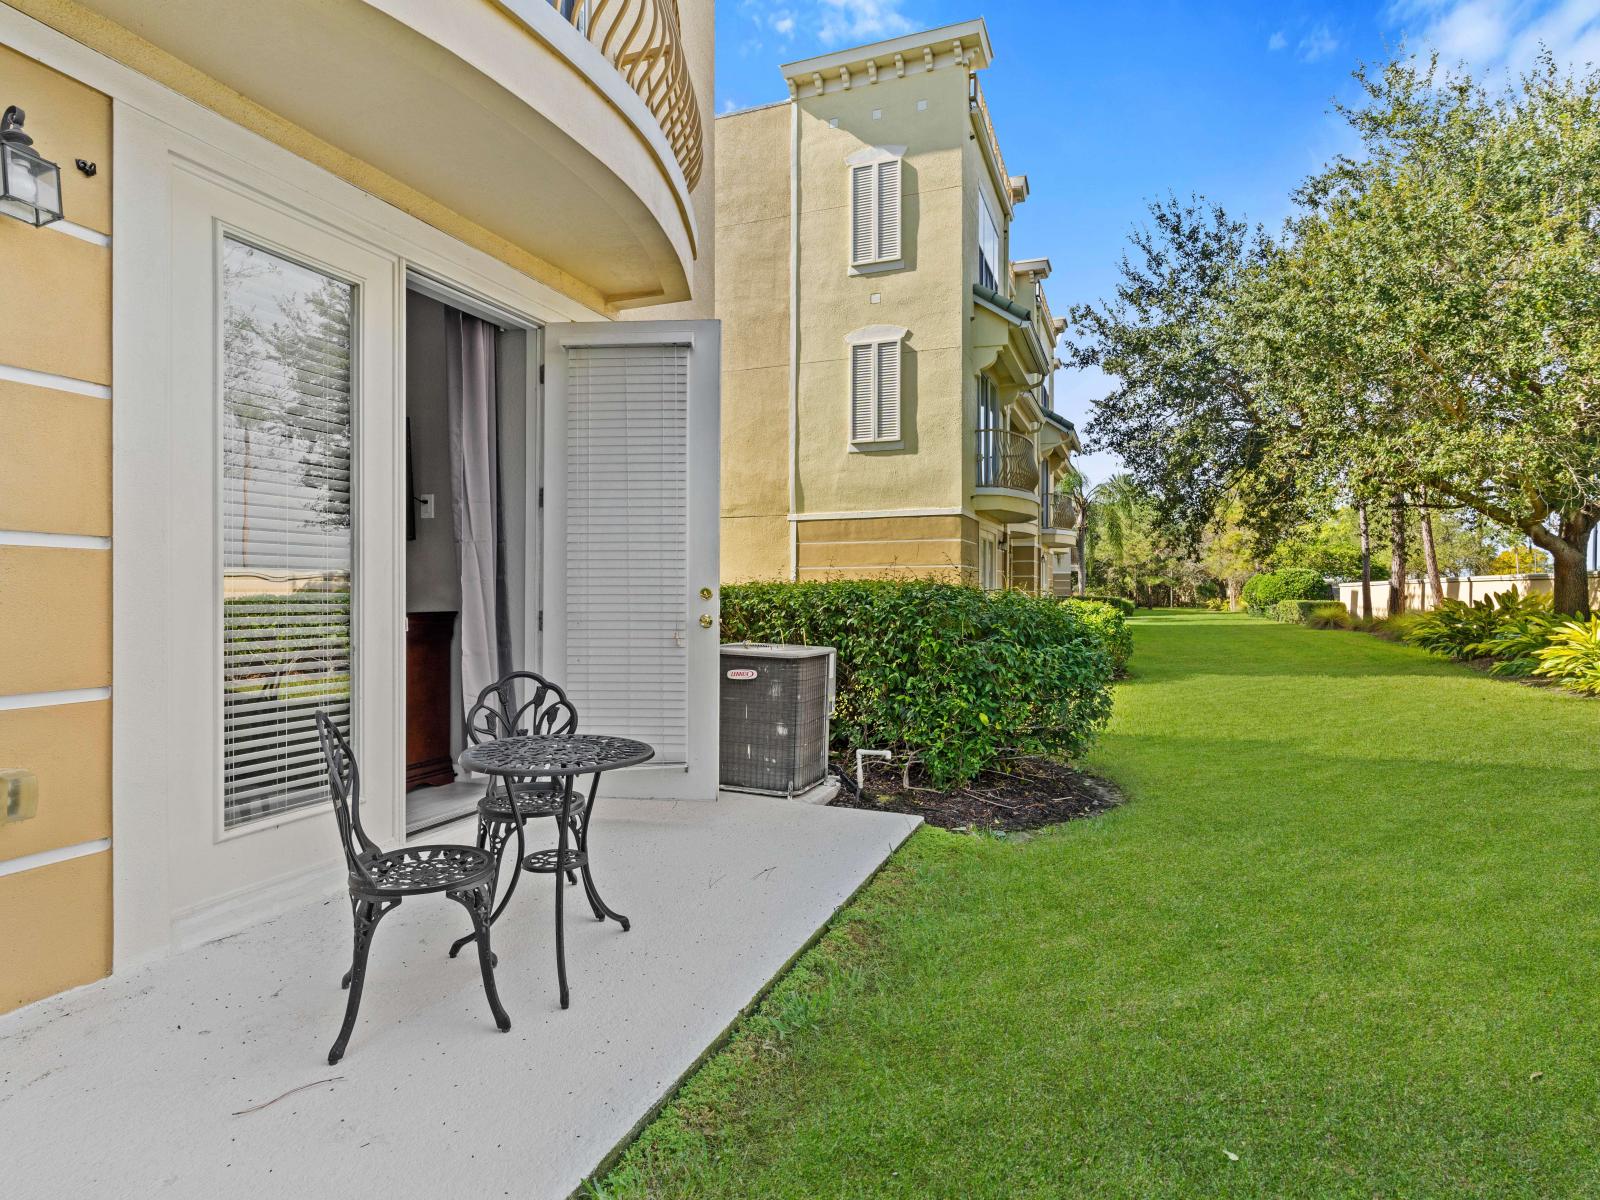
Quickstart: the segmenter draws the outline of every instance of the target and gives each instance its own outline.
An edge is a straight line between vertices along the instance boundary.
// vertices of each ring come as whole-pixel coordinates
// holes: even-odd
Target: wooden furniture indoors
[[[409,612],[406,631],[407,665],[406,704],[406,789],[454,783],[455,776],[451,753],[452,693],[452,642],[457,613],[451,612]]]

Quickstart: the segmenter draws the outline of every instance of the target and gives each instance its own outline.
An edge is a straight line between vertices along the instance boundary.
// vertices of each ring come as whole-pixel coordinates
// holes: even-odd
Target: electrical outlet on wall
[[[419,505],[419,518],[427,521],[435,518],[435,494],[423,494],[418,497]]]
[[[0,824],[33,818],[37,814],[38,794],[37,776],[32,772],[21,768],[0,768]]]

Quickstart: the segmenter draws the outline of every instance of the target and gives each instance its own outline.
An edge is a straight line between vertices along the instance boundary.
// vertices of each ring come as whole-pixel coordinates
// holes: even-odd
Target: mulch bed
[[[915,768],[911,774],[912,788],[905,788],[900,768],[868,762],[865,797],[858,797],[853,790],[853,763],[849,784],[843,787],[832,805],[920,815],[927,823],[949,829],[1013,831],[1034,829],[1104,812],[1119,805],[1124,797],[1112,783],[1054,761],[1037,758],[1017,758],[1004,761],[965,787],[948,791],[930,790]]]

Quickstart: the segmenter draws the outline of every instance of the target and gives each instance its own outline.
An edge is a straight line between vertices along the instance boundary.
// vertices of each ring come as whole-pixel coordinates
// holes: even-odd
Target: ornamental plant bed
[[[911,770],[912,787],[906,788],[901,770],[868,764],[865,796],[855,794],[853,773],[832,805],[904,813],[922,817],[927,823],[948,829],[1027,830],[1096,815],[1119,805],[1124,797],[1112,783],[1059,762],[1037,756],[1004,759],[981,772],[970,785],[945,789],[929,788],[917,767]]]

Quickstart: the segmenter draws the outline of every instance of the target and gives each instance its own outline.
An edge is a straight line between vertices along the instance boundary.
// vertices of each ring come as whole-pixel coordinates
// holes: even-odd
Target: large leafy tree
[[[1262,434],[1253,380],[1235,352],[1231,305],[1247,272],[1261,261],[1267,247],[1260,234],[1203,200],[1170,198],[1149,205],[1148,223],[1132,232],[1112,298],[1071,308],[1066,355],[1072,366],[1099,369],[1112,378],[1112,390],[1095,402],[1086,431],[1092,448],[1115,451],[1164,526],[1197,547],[1230,495],[1245,499],[1244,519],[1255,529],[1269,529],[1297,514],[1296,471],[1286,470],[1282,450]]]
[[[1555,604],[1563,612],[1588,612],[1584,546],[1600,512],[1600,76],[1566,77],[1548,59],[1506,94],[1492,98],[1465,76],[1439,76],[1435,62],[1396,61],[1376,75],[1360,75],[1367,100],[1346,114],[1362,141],[1362,155],[1341,160],[1306,184],[1288,238],[1239,289],[1233,311],[1242,332],[1241,369],[1255,381],[1259,417],[1275,437],[1294,437],[1316,450],[1304,460],[1308,474],[1346,479],[1360,492],[1421,495],[1446,500],[1521,532],[1555,558]]]

